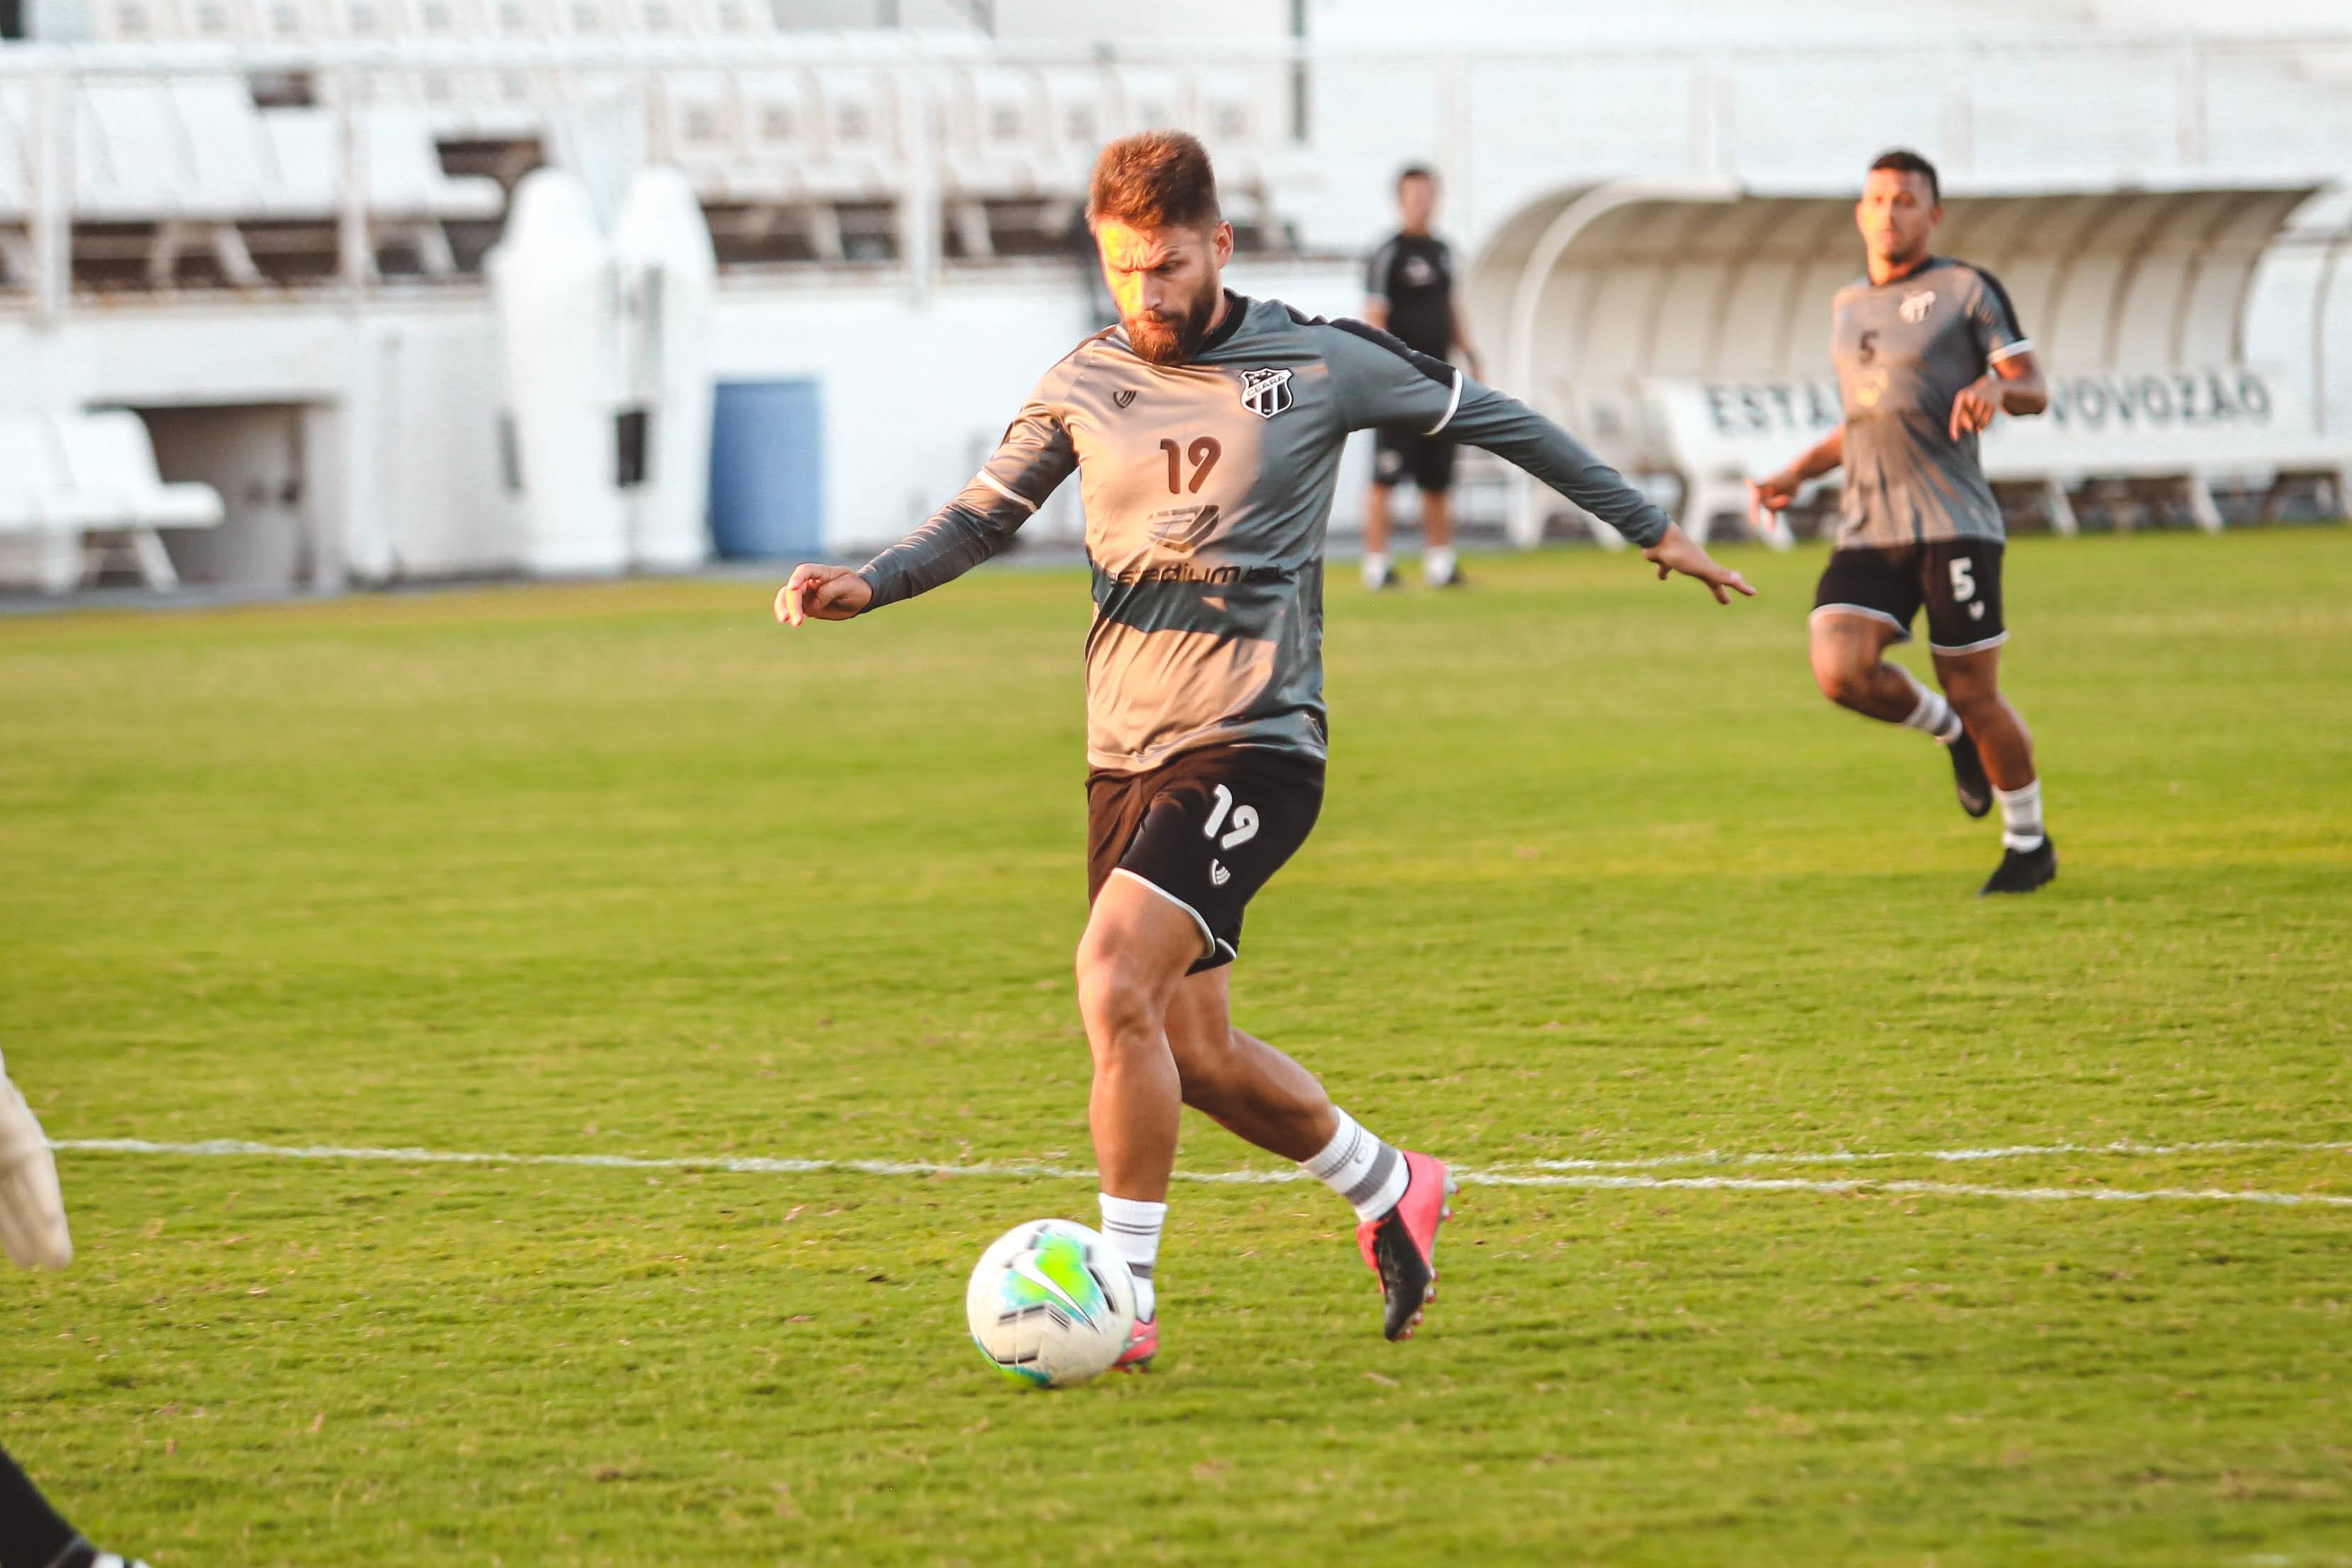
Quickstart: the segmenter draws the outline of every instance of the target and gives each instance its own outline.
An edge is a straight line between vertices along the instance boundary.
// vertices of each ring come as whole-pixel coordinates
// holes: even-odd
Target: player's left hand
[[[1658,579],[1663,581],[1676,571],[1705,583],[1718,602],[1727,604],[1732,592],[1753,598],[1755,591],[1739,572],[1721,566],[1675,525],[1671,524],[1664,536],[1643,551],[1644,559],[1657,567]]]
[[[2000,409],[2000,393],[1993,376],[1989,373],[1963,390],[1955,399],[1949,420],[1949,435],[1956,442],[1967,434],[1982,431],[1990,424]]]

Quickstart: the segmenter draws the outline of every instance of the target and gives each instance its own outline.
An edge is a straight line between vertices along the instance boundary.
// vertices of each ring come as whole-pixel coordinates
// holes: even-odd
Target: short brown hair
[[[1098,155],[1090,181],[1087,214],[1089,228],[1109,219],[1144,229],[1178,225],[1210,227],[1221,220],[1221,210],[1213,167],[1207,151],[1195,137],[1177,130],[1138,133],[1109,142]]]

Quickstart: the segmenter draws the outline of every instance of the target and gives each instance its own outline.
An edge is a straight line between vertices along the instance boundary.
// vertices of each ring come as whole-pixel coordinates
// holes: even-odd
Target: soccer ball
[[[1084,1382],[1109,1369],[1123,1352],[1134,1322],[1135,1287],[1127,1265],[1104,1237],[1081,1224],[1052,1218],[1026,1222],[1003,1234],[984,1251],[971,1277],[967,1293],[967,1322],[982,1354],[1006,1375],[1036,1386],[1066,1386]]]

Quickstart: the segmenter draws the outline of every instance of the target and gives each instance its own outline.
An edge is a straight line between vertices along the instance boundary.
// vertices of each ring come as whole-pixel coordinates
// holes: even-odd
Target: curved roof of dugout
[[[1563,188],[1528,204],[1492,230],[1473,263],[1467,290],[1469,311],[1489,339],[1496,379],[1584,434],[1602,455],[1628,470],[1668,467],[1638,391],[1645,378],[1809,379],[1827,374],[1828,300],[1863,270],[1851,191],[1770,191],[1711,181],[1619,181]],[[2044,362],[2074,371],[2242,362],[2248,308],[2258,267],[2320,184],[2078,190],[1977,190],[1948,196],[1935,247],[1997,275]],[[2323,352],[2326,282],[2313,302],[2314,354]],[[2328,267],[2352,237],[2352,223],[2337,218]]]

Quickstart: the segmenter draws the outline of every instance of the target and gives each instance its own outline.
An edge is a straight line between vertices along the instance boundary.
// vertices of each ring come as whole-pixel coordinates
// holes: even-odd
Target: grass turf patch
[[[1340,1207],[1315,1187],[1180,1188],[1168,1250],[1165,1371],[1049,1398],[1002,1389],[961,1340],[961,1277],[982,1242],[1019,1218],[1089,1208],[1082,1184],[320,1165],[71,1155],[63,1163],[84,1257],[69,1275],[1,1286],[0,1438],[56,1484],[71,1511],[156,1563],[656,1563],[698,1551],[741,1561],[1206,1561],[1343,1542],[1362,1561],[2327,1562],[2351,1532],[2342,1210],[1732,1192],[1472,1190],[1428,1339],[1385,1347]],[[54,1134],[510,1150],[1086,1163],[1085,1061],[1066,969],[1083,909],[1079,575],[997,571],[854,625],[779,632],[756,586],[688,584],[499,591],[171,616],[75,615],[1,622],[0,1041]],[[1829,709],[1805,677],[1802,622],[1819,553],[1742,558],[1767,594],[1726,611],[1591,553],[1486,561],[1470,593],[1331,600],[1332,797],[1315,839],[1253,908],[1234,989],[1240,1019],[1300,1055],[1372,1126],[1472,1165],[1724,1150],[1920,1150],[2019,1143],[2352,1142],[2347,1088],[2352,544],[2326,532],[2022,542],[2011,550],[2007,681],[2039,740],[2062,880],[2030,901],[1975,901],[1996,835],[1959,816],[1931,745]],[[2343,1154],[2274,1148],[1872,1170],[1968,1183],[2349,1193]],[[1276,1165],[1196,1123],[1182,1159],[1201,1170]]]

